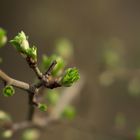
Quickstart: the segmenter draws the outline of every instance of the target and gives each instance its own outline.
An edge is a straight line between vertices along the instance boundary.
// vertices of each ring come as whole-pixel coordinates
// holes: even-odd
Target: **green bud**
[[[61,84],[64,86],[68,87],[72,85],[74,83],[80,79],[80,76],[78,70],[75,68],[70,68],[68,69],[67,69],[64,75],[61,80]]]
[[[7,130],[3,132],[2,135],[3,138],[11,138],[13,135],[13,131],[11,130]]]
[[[32,58],[34,60],[38,59],[37,58],[37,48],[35,46],[31,47],[30,46],[28,40],[28,38],[22,30],[20,33],[18,33],[17,37],[16,35],[14,39],[9,42],[23,55],[23,56]]]
[[[14,39],[9,42],[20,52],[24,54],[25,53],[28,48],[29,50],[29,43],[27,39],[27,37],[23,31],[22,30],[19,34],[18,32],[18,35],[14,37]]]
[[[54,89],[52,90],[47,90],[46,98],[47,100],[50,105],[55,105],[57,102],[59,98],[59,94],[58,90]]]
[[[57,57],[55,60],[57,61],[57,63],[52,72],[52,75],[57,76],[55,75],[60,75],[62,73],[64,66],[65,68],[65,63],[63,59],[61,57]]]
[[[23,132],[22,136],[22,140],[38,140],[40,136],[40,132],[36,129],[27,129]]]
[[[29,47],[31,48],[27,49],[27,56],[30,57],[35,60],[37,59],[37,47],[33,46],[34,47]]]
[[[53,77],[54,76],[56,76],[60,75],[63,70],[65,66],[65,63],[63,59],[61,59],[63,58],[56,55],[53,55],[49,57],[48,57],[45,55],[43,55],[42,60],[42,65],[43,69],[47,70],[54,60],[58,61],[57,62],[57,63],[54,68],[52,72]]]
[[[44,112],[47,111],[47,105],[46,104],[42,104],[40,102],[38,108],[42,111]]]
[[[4,29],[0,28],[0,48],[4,46],[6,44],[7,40],[6,31]]]
[[[8,86],[5,86],[3,90],[3,94],[5,97],[9,97],[14,95],[15,93],[15,88],[14,90],[13,86],[12,86],[6,85]]]
[[[67,118],[65,119],[73,120],[74,119],[76,115],[76,111],[74,107],[72,106],[67,106],[62,113],[62,117]]]

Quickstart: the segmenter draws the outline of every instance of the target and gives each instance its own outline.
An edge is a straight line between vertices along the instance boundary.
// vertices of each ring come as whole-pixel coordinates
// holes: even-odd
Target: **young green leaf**
[[[26,49],[29,49],[29,43],[27,39],[27,37],[23,31],[22,30],[19,34],[18,32],[18,35],[14,37],[14,39],[9,42],[19,51],[19,52],[24,53],[28,50]]]
[[[36,46],[30,47],[28,40],[28,38],[22,30],[19,34],[18,32],[18,35],[14,37],[14,39],[9,42],[17,49],[18,53],[19,52],[25,57],[29,57],[33,59],[33,60],[37,60],[37,48],[35,47]]]
[[[31,48],[27,49],[26,53],[28,57],[32,58],[34,60],[38,59],[37,58],[37,47],[33,46],[34,47],[29,47]]]
[[[58,61],[57,62],[57,63],[54,68],[52,72],[53,77],[54,76],[56,76],[60,75],[64,68],[66,64],[65,63],[64,59],[62,59],[62,57],[55,55],[51,55],[53,56],[48,57],[45,55],[43,55],[42,60],[42,68],[46,70],[47,70],[54,60]]]
[[[61,80],[61,84],[64,86],[68,87],[72,85],[74,83],[80,79],[80,76],[78,70],[75,68],[70,68],[68,69],[67,69],[64,75]]]

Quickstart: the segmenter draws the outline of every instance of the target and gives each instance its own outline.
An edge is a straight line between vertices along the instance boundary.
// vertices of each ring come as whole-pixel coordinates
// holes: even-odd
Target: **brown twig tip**
[[[50,66],[45,74],[46,75],[51,75],[51,73],[57,63],[57,61],[55,59]]]

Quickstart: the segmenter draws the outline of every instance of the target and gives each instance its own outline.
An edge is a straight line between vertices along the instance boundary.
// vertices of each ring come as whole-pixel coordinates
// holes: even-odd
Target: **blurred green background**
[[[63,37],[68,39],[74,44],[75,58],[75,65],[86,75],[86,81],[80,96],[75,100],[78,113],[74,121],[66,123],[61,123],[53,126],[49,126],[42,134],[40,140],[45,140],[47,139],[56,140],[54,139],[63,140],[129,140],[140,139],[138,129],[140,126],[140,86],[139,82],[140,52],[140,1],[136,0],[58,0],[23,0],[0,0],[0,26],[6,29],[8,33],[8,40],[14,37],[19,31],[23,30],[29,37],[29,41],[34,43],[38,47],[40,59],[43,53],[49,54],[53,53],[53,49],[56,39],[63,38]],[[16,52],[9,44],[0,50],[0,55],[3,59],[3,63],[0,67],[8,74],[17,79],[29,82],[32,82],[34,75],[26,63]],[[27,105],[27,96],[17,89],[18,94],[11,98],[4,98],[0,94],[0,108],[11,113],[16,121],[20,121],[26,117]],[[20,140],[20,133],[19,132],[12,140]]]

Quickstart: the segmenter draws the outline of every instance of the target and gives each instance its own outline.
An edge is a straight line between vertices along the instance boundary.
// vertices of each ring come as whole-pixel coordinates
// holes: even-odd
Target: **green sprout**
[[[7,40],[6,31],[2,28],[0,28],[0,48],[4,46],[6,44]]]
[[[19,51],[22,55],[23,53],[23,56],[32,58],[34,60],[38,59],[37,58],[37,48],[35,46],[31,47],[30,46],[28,40],[28,38],[22,30],[19,34],[18,32],[18,35],[14,37],[14,39],[9,42],[17,49],[18,53]]]
[[[64,75],[61,80],[61,84],[64,86],[68,87],[72,85],[74,83],[80,79],[80,76],[78,70],[75,68],[70,68],[68,69],[67,69]]]
[[[5,97],[9,97],[14,95],[15,93],[15,89],[12,87],[14,86],[8,85],[6,86],[5,86],[3,90],[3,94]]]
[[[45,55],[43,55],[42,60],[42,65],[43,69],[47,70],[54,60],[58,61],[57,62],[57,63],[54,68],[52,72],[53,77],[54,76],[56,76],[60,75],[65,66],[65,62],[62,58],[62,57],[55,55],[51,55],[53,56],[48,57]]]
[[[39,107],[40,111],[44,111],[43,112],[47,111],[47,106],[48,105],[44,104],[39,103],[38,109]]]
[[[31,46],[28,50],[27,48],[27,52],[26,52],[28,57],[30,57],[34,59],[35,61],[37,58],[37,47],[33,46],[31,49]]]
[[[22,30],[19,34],[18,32],[18,35],[14,37],[14,39],[9,42],[18,50],[18,51],[23,53],[26,52],[27,49],[29,49],[29,43],[27,39],[28,39],[28,38]]]

